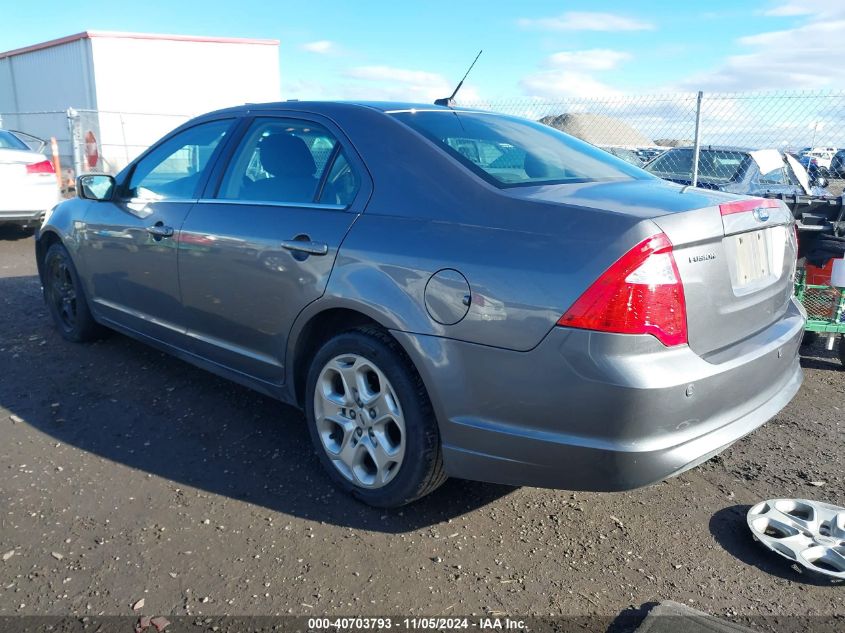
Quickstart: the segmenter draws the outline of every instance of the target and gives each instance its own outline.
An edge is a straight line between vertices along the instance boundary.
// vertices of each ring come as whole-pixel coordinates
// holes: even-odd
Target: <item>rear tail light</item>
[[[719,205],[721,215],[723,216],[746,212],[752,212],[758,209],[762,209],[779,208],[780,202],[775,199],[765,199],[757,198],[753,199],[742,200]]]
[[[667,346],[686,344],[688,339],[685,297],[680,275],[672,251],[673,247],[667,236],[661,233],[638,244],[613,264],[572,306],[558,321],[559,326],[626,334],[651,334]]]
[[[53,164],[48,159],[43,161],[26,165],[26,170],[28,174],[55,174],[55,170]]]

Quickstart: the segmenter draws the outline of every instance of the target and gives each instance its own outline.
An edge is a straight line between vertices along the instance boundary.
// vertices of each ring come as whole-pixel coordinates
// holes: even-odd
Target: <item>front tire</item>
[[[78,274],[67,250],[62,244],[56,243],[49,248],[45,256],[43,267],[43,295],[53,321],[63,338],[72,342],[86,342],[98,338],[103,330],[94,320],[87,303]]]
[[[394,339],[380,329],[367,327],[339,334],[323,345],[314,357],[308,373],[306,392],[306,416],[310,434],[320,461],[336,486],[367,504],[379,507],[397,507],[411,502],[433,491],[445,481],[438,427],[429,398],[420,378],[407,356]]]

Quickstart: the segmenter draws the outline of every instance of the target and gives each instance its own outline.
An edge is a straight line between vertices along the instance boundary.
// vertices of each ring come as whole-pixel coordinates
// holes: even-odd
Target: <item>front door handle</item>
[[[281,246],[285,249],[291,251],[310,255],[323,256],[328,253],[328,244],[311,241],[298,240],[294,239],[281,242]]]
[[[171,227],[163,225],[163,223],[159,222],[154,225],[150,226],[146,229],[148,233],[156,238],[171,237],[174,233],[174,229]]]

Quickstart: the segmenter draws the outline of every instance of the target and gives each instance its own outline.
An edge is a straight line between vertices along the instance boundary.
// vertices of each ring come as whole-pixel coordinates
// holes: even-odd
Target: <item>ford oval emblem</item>
[[[756,219],[760,222],[766,222],[770,217],[768,209],[764,207],[759,207],[754,209],[753,214]]]

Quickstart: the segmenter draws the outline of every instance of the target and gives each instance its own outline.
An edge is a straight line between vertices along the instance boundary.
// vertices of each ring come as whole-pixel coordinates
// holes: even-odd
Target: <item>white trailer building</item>
[[[26,132],[42,138],[57,137],[64,167],[116,172],[150,144],[189,117],[209,110],[251,102],[275,101],[280,99],[279,41],[271,40],[89,31],[0,54],[0,127]]]

